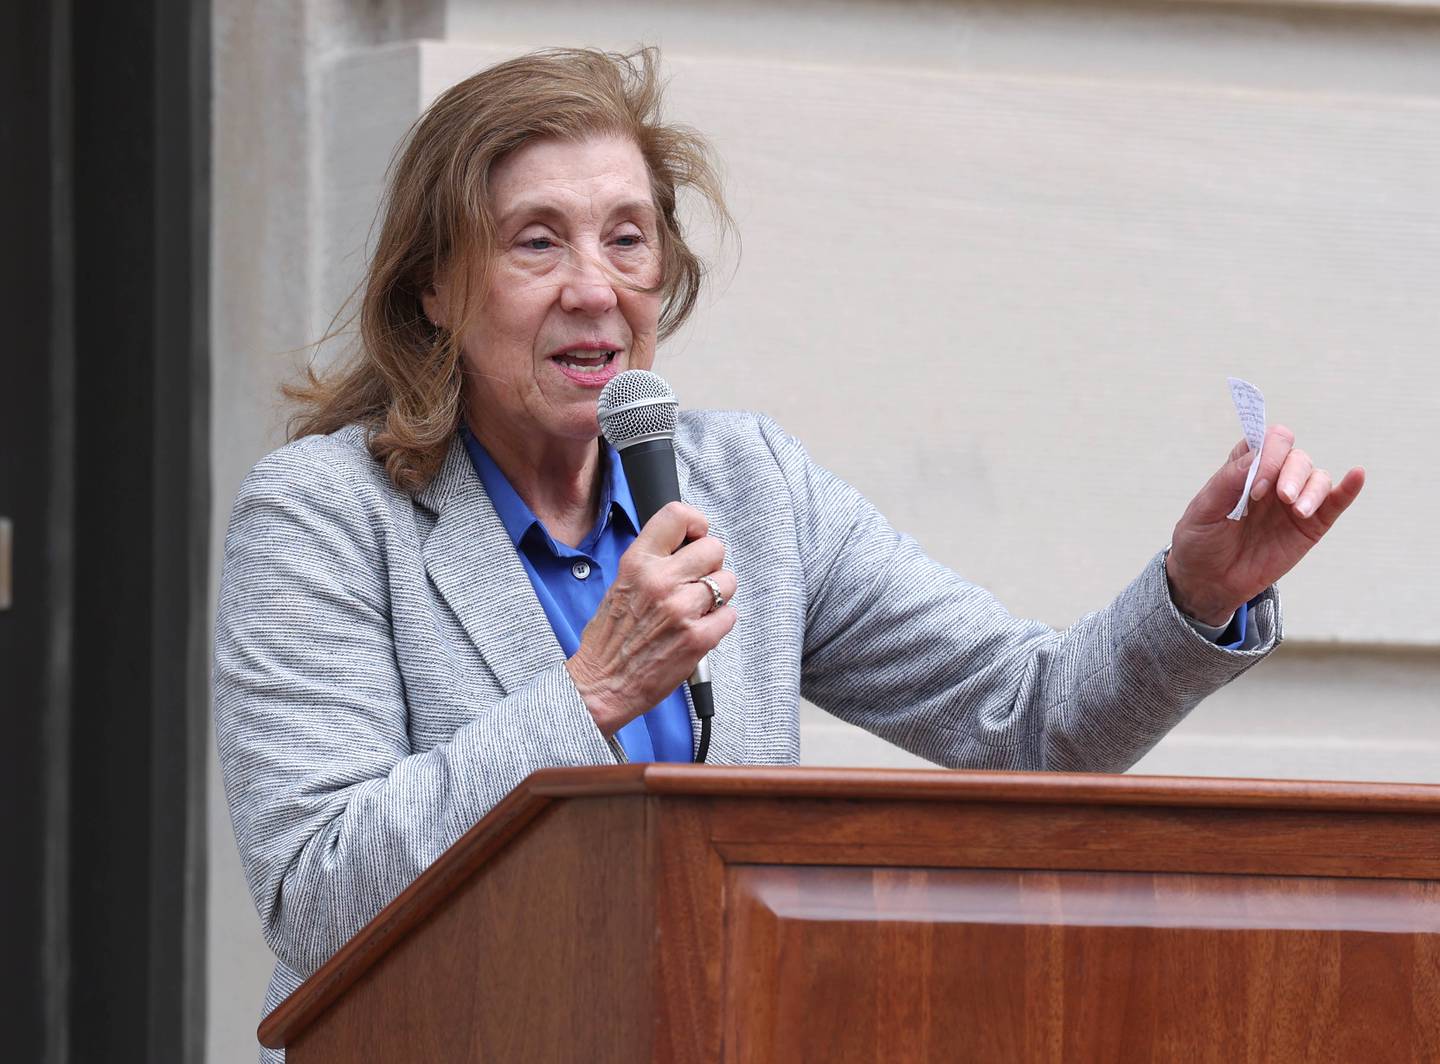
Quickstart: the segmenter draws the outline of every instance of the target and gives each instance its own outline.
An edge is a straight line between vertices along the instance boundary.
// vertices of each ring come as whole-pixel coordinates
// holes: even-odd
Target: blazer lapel
[[[737,673],[731,657],[731,639],[727,635],[709,655],[709,659],[715,712],[711,722],[711,740],[707,758],[707,764],[737,765],[747,763],[745,743],[746,732],[742,707],[738,702],[739,692],[731,680]],[[694,480],[689,464],[677,450],[677,472],[682,500],[698,505],[692,492]],[[716,515],[706,512],[710,521],[710,534],[729,547],[727,531]],[[691,723],[694,750],[699,748],[700,723],[694,716],[692,704]]]
[[[472,467],[469,456],[457,434],[437,478],[415,498],[438,516],[422,552],[429,576],[506,692],[517,690],[544,669],[564,661],[564,655],[510,539]]]

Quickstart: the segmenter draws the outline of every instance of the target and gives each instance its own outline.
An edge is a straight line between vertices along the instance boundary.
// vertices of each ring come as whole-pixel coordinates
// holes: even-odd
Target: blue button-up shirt
[[[596,525],[576,548],[554,540],[469,429],[462,427],[462,436],[476,472],[513,543],[546,616],[566,657],[573,656],[579,648],[581,633],[595,613],[617,571],[620,556],[636,538],[640,526],[619,456],[607,444],[601,454],[606,467]],[[616,734],[630,762],[693,760],[689,705],[682,686],[649,711],[623,726]]]

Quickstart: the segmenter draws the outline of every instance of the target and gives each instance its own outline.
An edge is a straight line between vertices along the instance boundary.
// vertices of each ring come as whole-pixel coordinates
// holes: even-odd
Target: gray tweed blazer
[[[356,427],[291,443],[263,459],[243,482],[229,527],[215,636],[214,707],[220,758],[238,846],[267,941],[279,959],[264,1007],[273,1008],[529,773],[544,766],[611,763],[621,755],[597,730],[564,669],[562,653],[522,566],[457,437],[434,483],[414,498],[393,488]],[[716,764],[795,764],[800,756],[798,712],[801,697],[941,766],[1116,771],[1132,765],[1204,696],[1237,676],[1276,645],[1281,633],[1278,598],[1269,590],[1251,614],[1260,641],[1254,651],[1228,652],[1200,637],[1171,605],[1159,554],[1112,603],[1063,632],[1009,615],[990,594],[926,557],[913,540],[895,532],[859,493],[811,461],[801,446],[766,418],[750,413],[686,412],[675,441],[683,496],[708,515],[738,580],[738,625],[711,656],[716,704],[710,761]]]

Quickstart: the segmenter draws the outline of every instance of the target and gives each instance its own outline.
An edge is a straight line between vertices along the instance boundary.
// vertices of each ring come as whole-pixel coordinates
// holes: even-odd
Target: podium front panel
[[[1197,1061],[1440,1060],[1440,890],[1430,883],[1312,878],[994,870],[882,869],[741,865],[728,869],[726,1060],[740,1062],[803,1060],[1008,1061],[1177,1060]]]

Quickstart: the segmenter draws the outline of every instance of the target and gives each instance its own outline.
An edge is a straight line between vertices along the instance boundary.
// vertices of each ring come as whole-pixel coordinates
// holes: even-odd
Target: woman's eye
[[[627,234],[617,237],[615,243],[622,248],[633,248],[641,246],[644,242],[643,236],[636,234]]]
[[[548,250],[554,246],[554,241],[546,237],[533,237],[523,241],[521,246],[528,250],[539,251],[543,251]]]

